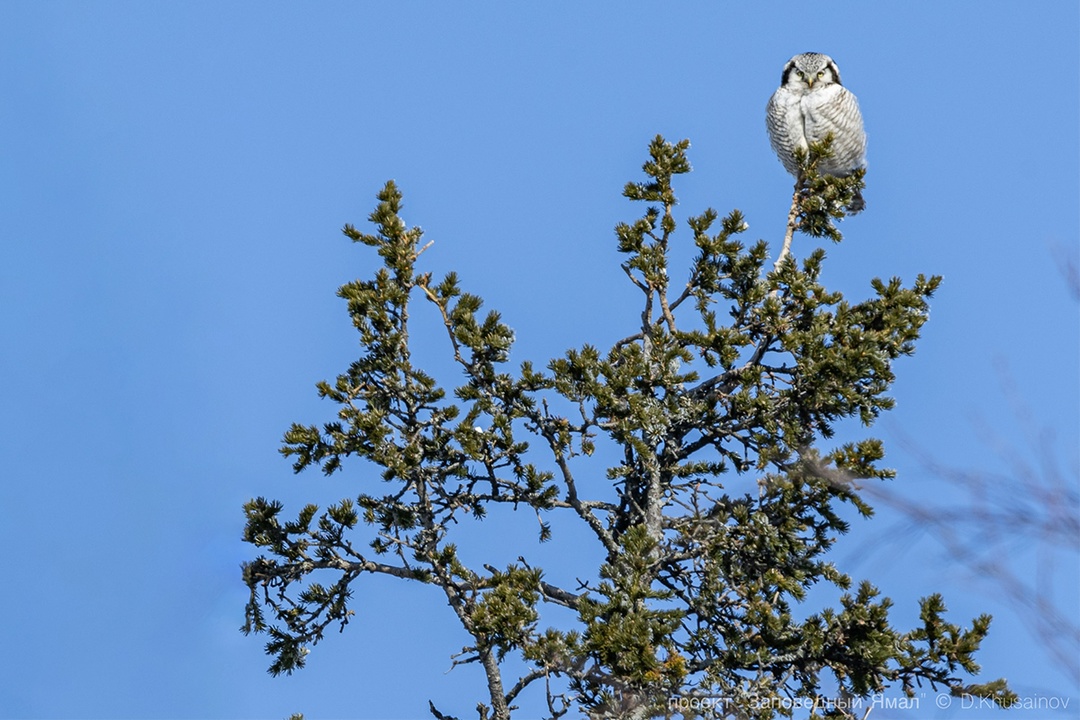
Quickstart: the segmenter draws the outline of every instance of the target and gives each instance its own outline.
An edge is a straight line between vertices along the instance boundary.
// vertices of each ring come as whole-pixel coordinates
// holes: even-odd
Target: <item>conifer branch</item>
[[[543,372],[524,362],[516,374],[507,365],[515,334],[494,310],[481,316],[482,299],[462,291],[453,272],[436,286],[414,263],[431,244],[399,217],[401,194],[391,181],[379,194],[372,236],[346,225],[345,235],[376,250],[382,263],[371,278],[341,287],[363,354],[333,382],[318,383],[319,395],[337,404],[336,418],[319,426],[292,425],[281,448],[297,472],[313,465],[331,475],[356,458],[378,471],[356,478],[365,492],[325,509],[305,505],[293,521],[279,520],[282,504],[260,498],[247,503],[244,539],[265,554],[243,568],[250,594],[244,630],[269,634],[272,674],[297,670],[330,623],[348,623],[352,585],[371,572],[437,585],[470,641],[452,663],[483,666],[488,697],[476,706],[481,720],[509,720],[514,705],[542,678],[550,720],[569,713],[626,720],[673,713],[668,699],[704,694],[729,698],[731,714],[766,720],[793,700],[835,684],[841,698],[859,698],[897,684],[906,692],[923,681],[1007,703],[1010,694],[1003,681],[964,686],[958,674],[978,671],[973,656],[989,627],[989,617],[976,617],[969,630],[944,619],[945,603],[936,595],[922,601],[922,627],[903,632],[890,623],[891,601],[836,569],[827,556],[837,538],[851,529],[842,505],[871,514],[858,486],[893,475],[878,465],[884,450],[873,437],[830,447],[834,424],[850,417],[869,425],[891,405],[892,361],[912,353],[939,278],[919,276],[913,286],[873,279],[870,299],[852,302],[820,284],[823,250],[789,263],[795,231],[840,240],[835,225],[863,186],[861,173],[839,179],[816,174],[814,159],[829,150],[825,142],[798,159],[805,169],[794,189],[784,242],[770,273],[767,243],[745,246],[734,237],[748,228],[737,210],[724,217],[719,233],[709,229],[719,216],[711,209],[687,220],[698,251],[685,288],[669,302],[668,252],[679,225],[673,179],[690,170],[687,140],[672,144],[657,136],[650,145],[644,181],[625,185],[624,196],[649,205],[640,219],[615,227],[624,273],[643,294],[637,331],[603,351],[588,343],[548,362]],[[493,502],[537,517],[541,541],[560,540],[543,518],[549,511],[583,524],[604,563],[572,592],[549,582],[521,556],[503,571],[484,561],[490,541],[460,554],[453,540],[475,541]],[[451,345],[446,353],[465,380],[447,389],[412,360],[408,303],[417,289],[436,307]],[[838,604],[814,613],[803,607],[809,589],[823,582],[845,591]],[[540,632],[540,606],[561,605],[557,625]],[[359,534],[376,556],[396,556],[395,565],[369,558],[351,544]],[[314,581],[312,573],[337,576],[328,588]],[[512,676],[509,653],[527,665]],[[452,718],[428,704],[435,718]]]

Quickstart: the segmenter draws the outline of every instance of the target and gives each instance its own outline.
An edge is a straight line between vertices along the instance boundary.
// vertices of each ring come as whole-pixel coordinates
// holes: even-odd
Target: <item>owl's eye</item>
[[[817,74],[817,78],[819,79],[823,77],[825,73],[823,72],[825,71],[819,71]]]

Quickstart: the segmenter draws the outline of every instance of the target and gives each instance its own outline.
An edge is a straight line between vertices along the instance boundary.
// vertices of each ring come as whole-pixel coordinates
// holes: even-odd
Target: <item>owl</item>
[[[866,137],[856,96],[842,85],[838,68],[829,56],[817,53],[804,53],[790,58],[783,71],[780,86],[768,102],[766,120],[771,145],[786,169],[793,175],[798,176],[799,168],[792,154],[796,148],[807,149],[809,143],[822,141],[829,132],[833,134],[832,157],[824,159],[817,165],[820,172],[842,178],[866,166]],[[866,206],[860,192],[849,205],[850,211],[857,212]]]

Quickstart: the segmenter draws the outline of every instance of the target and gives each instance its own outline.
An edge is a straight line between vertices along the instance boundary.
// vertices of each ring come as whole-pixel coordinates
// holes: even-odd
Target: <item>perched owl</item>
[[[823,174],[844,177],[865,166],[866,137],[856,96],[842,86],[838,68],[829,56],[817,53],[802,53],[789,60],[782,73],[781,84],[768,103],[766,121],[771,144],[786,169],[793,175],[798,175],[799,169],[791,153],[797,148],[806,149],[809,142],[820,142],[829,132],[833,134],[832,157],[822,160],[818,167]],[[859,193],[848,207],[854,212],[862,210],[865,204]]]

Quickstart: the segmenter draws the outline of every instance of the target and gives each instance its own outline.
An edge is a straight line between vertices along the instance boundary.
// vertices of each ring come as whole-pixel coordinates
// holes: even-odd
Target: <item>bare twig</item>
[[[789,254],[795,231],[797,227],[801,181],[801,177],[795,184],[793,192],[792,202],[789,211],[785,236],[782,248],[778,258],[774,265],[774,271],[778,271]],[[773,296],[777,291],[773,290]]]

